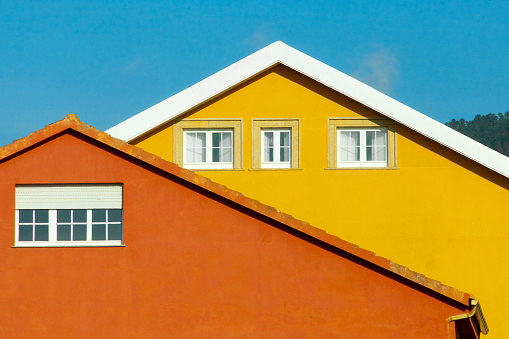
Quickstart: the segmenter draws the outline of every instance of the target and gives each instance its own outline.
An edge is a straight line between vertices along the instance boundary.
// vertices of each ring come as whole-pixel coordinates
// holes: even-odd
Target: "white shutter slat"
[[[70,185],[16,185],[15,202],[16,209],[118,209],[122,208],[122,184],[116,184],[90,185],[88,184],[74,184]]]

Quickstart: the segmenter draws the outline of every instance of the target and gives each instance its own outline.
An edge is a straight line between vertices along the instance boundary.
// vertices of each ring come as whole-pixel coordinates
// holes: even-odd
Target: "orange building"
[[[0,303],[0,338],[121,338],[202,337],[353,338],[477,338],[487,327],[478,302],[473,296],[443,285],[269,207],[79,122],[73,115],[0,149]]]

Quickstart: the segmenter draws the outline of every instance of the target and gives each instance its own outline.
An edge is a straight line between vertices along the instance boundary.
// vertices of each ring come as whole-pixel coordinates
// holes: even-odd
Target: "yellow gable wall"
[[[507,284],[509,273],[504,267],[509,260],[509,232],[506,207],[509,200],[509,180],[400,124],[396,124],[397,140],[397,169],[349,170],[327,170],[327,119],[333,117],[381,117],[381,115],[284,66],[277,66],[178,119],[242,119],[242,170],[216,171],[196,171],[198,173],[320,228],[418,272],[464,291],[473,293],[480,299],[491,330],[490,337],[504,337],[509,331],[505,306],[509,299],[504,292]],[[300,168],[293,170],[251,170],[251,122],[253,118],[298,118],[300,125]],[[168,123],[132,143],[173,162],[173,123]]]

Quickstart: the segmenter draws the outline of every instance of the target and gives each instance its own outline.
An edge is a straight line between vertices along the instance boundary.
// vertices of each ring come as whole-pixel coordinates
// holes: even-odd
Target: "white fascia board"
[[[341,93],[390,118],[475,161],[487,167],[504,176],[509,177],[509,158],[474,140],[397,101],[361,82],[287,45],[287,51],[281,63]]]
[[[130,141],[224,92],[279,63],[283,64],[390,118],[487,167],[509,178],[509,158],[397,101],[361,82],[289,46],[279,41],[256,52],[207,78],[187,89],[117,125],[106,131],[113,136],[123,140]]]

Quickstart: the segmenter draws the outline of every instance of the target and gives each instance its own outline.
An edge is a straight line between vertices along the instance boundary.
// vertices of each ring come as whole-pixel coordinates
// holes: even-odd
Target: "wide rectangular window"
[[[190,120],[176,120],[174,127],[174,162],[185,168],[196,170],[216,170],[241,169],[242,165],[242,120],[238,119],[196,120],[188,119]]]
[[[371,129],[349,129],[337,128],[338,152],[338,167],[387,167],[388,152],[387,143],[387,128]]]
[[[192,169],[203,168],[233,168],[233,155],[234,153],[233,130],[184,130],[184,167]]]
[[[396,143],[395,122],[389,119],[379,118],[328,118],[328,168],[358,169],[363,168],[396,168]]]
[[[73,185],[17,185],[15,196],[16,213],[15,217],[16,223],[15,246],[109,246],[122,245],[123,239],[123,232],[122,185],[116,184],[91,185],[86,184],[77,184]]]

